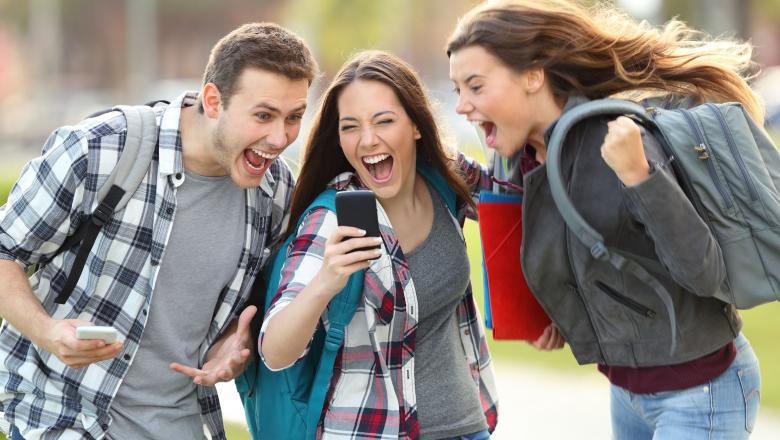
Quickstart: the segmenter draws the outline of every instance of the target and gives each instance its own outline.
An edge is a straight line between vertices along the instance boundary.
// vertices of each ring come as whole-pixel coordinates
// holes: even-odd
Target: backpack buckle
[[[96,226],[101,227],[106,223],[107,223],[113,213],[113,209],[105,203],[101,203],[93,213],[91,217],[92,217],[92,221]]]
[[[608,254],[608,250],[603,242],[597,242],[591,247],[590,252],[595,259],[604,261],[608,259],[609,255]]]
[[[330,351],[337,351],[341,346],[344,340],[345,334],[343,327],[335,326],[332,325],[328,331],[325,340],[325,348]]]

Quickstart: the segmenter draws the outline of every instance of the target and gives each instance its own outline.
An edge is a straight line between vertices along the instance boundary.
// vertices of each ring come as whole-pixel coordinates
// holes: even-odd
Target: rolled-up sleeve
[[[83,132],[66,127],[57,130],[47,139],[43,155],[31,161],[24,167],[18,180],[11,189],[7,202],[0,210],[0,259],[13,260],[23,266],[34,264],[54,256],[72,230],[78,223],[78,208],[82,201],[84,189],[83,183],[87,172],[87,141]]]
[[[336,215],[330,210],[323,208],[318,208],[308,213],[298,229],[296,237],[286,250],[286,259],[282,268],[279,286],[276,294],[266,312],[261,329],[258,344],[258,351],[263,362],[268,366],[262,353],[262,343],[270,319],[290,304],[297,296],[312,280],[322,266],[326,243],[328,238],[338,227]],[[309,344],[300,356],[299,360],[308,354]],[[292,364],[275,370],[287,369]],[[323,316],[323,321],[327,321],[326,312]]]

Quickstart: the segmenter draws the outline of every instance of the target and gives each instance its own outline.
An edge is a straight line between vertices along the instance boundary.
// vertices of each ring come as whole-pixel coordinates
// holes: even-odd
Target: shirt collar
[[[171,102],[163,112],[160,123],[159,144],[159,175],[166,176],[184,172],[180,121],[182,108],[196,105],[198,101],[198,91],[189,91],[183,93]],[[270,169],[265,172],[259,187],[267,196],[272,197],[276,181]]]
[[[193,91],[189,91],[184,93],[172,101],[164,110],[161,117],[158,143],[159,147],[159,175],[166,176],[184,172],[182,153],[181,128],[180,126],[181,114],[181,109],[196,104],[198,93]]]

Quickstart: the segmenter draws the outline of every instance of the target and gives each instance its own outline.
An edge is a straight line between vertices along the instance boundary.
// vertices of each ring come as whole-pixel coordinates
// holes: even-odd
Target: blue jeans
[[[747,439],[752,431],[756,420],[760,398],[760,375],[758,361],[747,339],[741,333],[735,340],[737,356],[729,368],[723,373],[709,382],[683,390],[645,394],[631,393],[615,385],[611,385],[611,413],[613,440],[649,440],[728,440]]]
[[[475,433],[451,438],[450,440],[490,440],[490,436],[489,431],[486,430]]]
[[[15,426],[11,426],[11,431],[10,440],[25,440],[21,435]]]

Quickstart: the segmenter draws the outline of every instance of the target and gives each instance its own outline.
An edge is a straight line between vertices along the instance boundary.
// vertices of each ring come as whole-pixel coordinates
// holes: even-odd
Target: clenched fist
[[[608,132],[601,147],[601,156],[625,186],[637,185],[648,178],[650,170],[644,151],[641,136],[640,127],[628,117],[622,116],[608,123]]]

